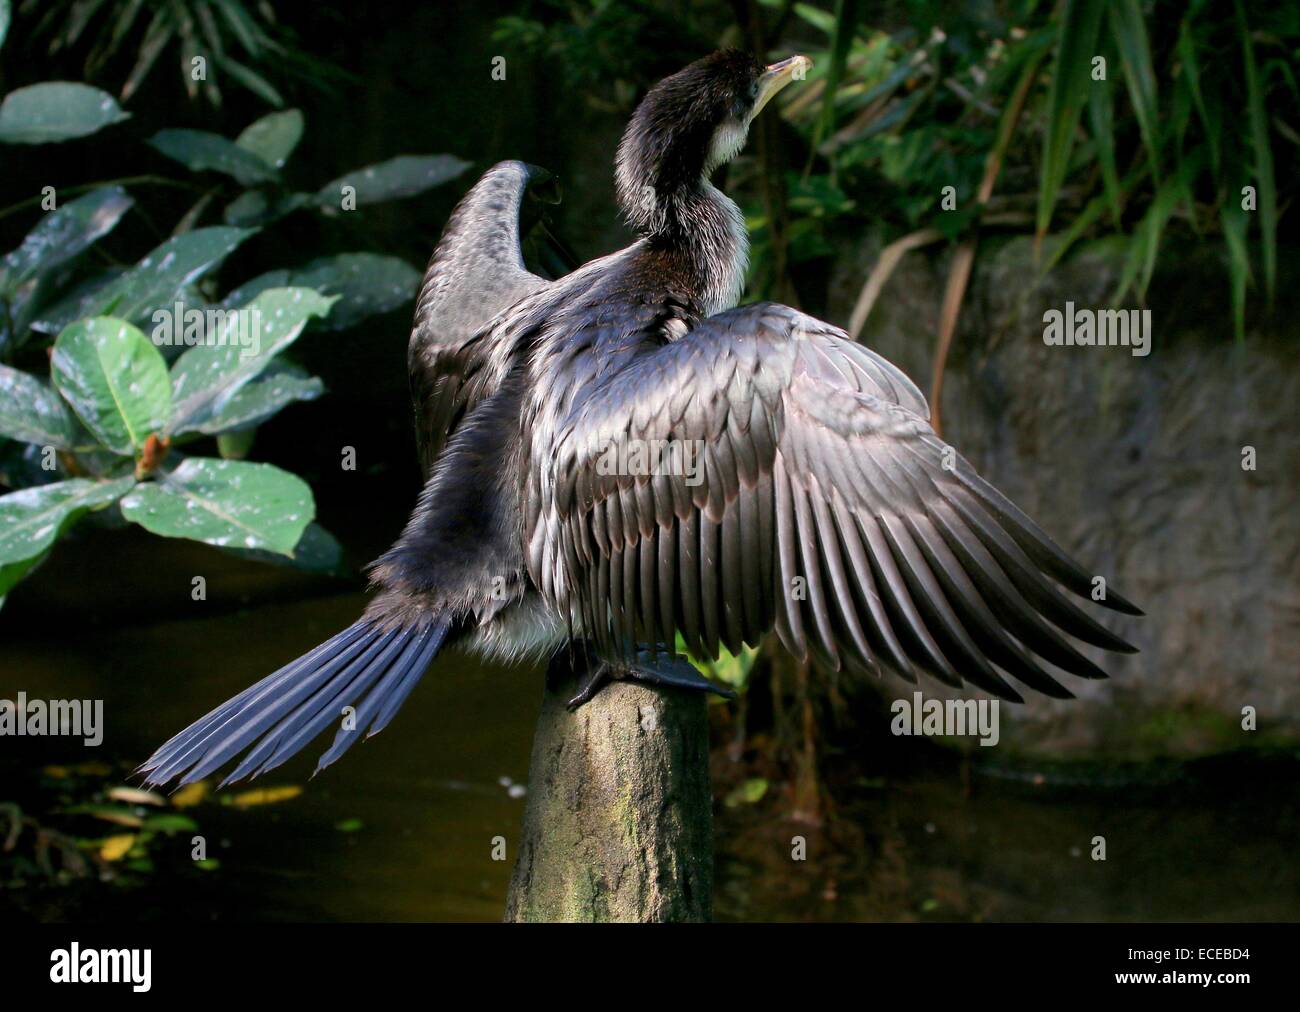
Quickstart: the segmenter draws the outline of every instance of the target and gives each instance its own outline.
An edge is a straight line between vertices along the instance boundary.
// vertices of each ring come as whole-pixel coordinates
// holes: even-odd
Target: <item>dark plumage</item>
[[[1060,588],[1089,597],[1092,577],[933,433],[922,394],[901,371],[838,329],[786,306],[763,303],[736,308],[748,247],[739,212],[707,176],[740,149],[753,116],[806,62],[800,56],[766,69],[742,53],[713,54],[655,86],[637,109],[620,146],[616,173],[621,207],[640,239],[551,283],[528,273],[519,254],[520,201],[546,174],[522,163],[504,162],[488,171],[457,207],[433,257],[418,302],[408,358],[426,486],[401,538],[371,569],[376,595],[358,623],[228,702],[165,744],[143,767],[150,781],[195,780],[251,747],[231,777],[251,776],[277,765],[356,707],[319,765],[334,761],[358,736],[383,728],[444,642],[510,659],[551,657],[582,675],[578,705],[612,675],[707,689],[691,667],[668,657],[678,632],[702,656],[755,643],[772,627],[791,652],[857,670],[890,669],[914,681],[917,668],[951,685],[971,684],[1006,699],[1022,699],[1008,678],[1051,696],[1069,696],[1048,665],[1087,679],[1105,676],[1067,637],[1112,650],[1133,649],[1069,601]],[[1102,605],[1141,614],[1112,590]]]

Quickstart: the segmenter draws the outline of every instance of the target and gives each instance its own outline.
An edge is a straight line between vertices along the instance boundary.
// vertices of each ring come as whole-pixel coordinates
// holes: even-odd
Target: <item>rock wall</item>
[[[1076,556],[1148,613],[1142,620],[1106,612],[1102,620],[1142,649],[1132,657],[1089,651],[1113,676],[1098,683],[1062,676],[1079,698],[1067,702],[1034,697],[1024,706],[1002,706],[1002,742],[1009,752],[1042,758],[1189,756],[1235,748],[1300,742],[1300,444],[1300,343],[1288,288],[1273,315],[1235,345],[1226,312],[1227,274],[1204,248],[1162,252],[1162,269],[1151,289],[1152,347],[1146,358],[1121,347],[1052,347],[1045,344],[1043,315],[1049,308],[1104,307],[1119,275],[1120,252],[1107,242],[1087,247],[1039,281],[1029,239],[982,245],[946,373],[943,400],[944,437]],[[892,276],[860,339],[906,370],[927,393],[948,256],[912,253]],[[871,244],[840,260],[830,283],[829,319],[845,321],[880,246]],[[892,677],[880,689],[889,698],[909,696],[913,689]],[[1243,730],[1243,706],[1257,710],[1258,731]],[[1243,447],[1255,449],[1255,470],[1243,469]],[[944,695],[943,685],[924,679],[925,694]]]

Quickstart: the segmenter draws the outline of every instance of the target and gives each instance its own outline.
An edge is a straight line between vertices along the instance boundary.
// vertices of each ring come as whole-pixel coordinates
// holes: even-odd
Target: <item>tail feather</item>
[[[352,720],[341,726],[329,750],[320,758],[316,773],[334,761],[362,735],[371,736],[387,726],[446,639],[451,620],[442,616],[418,626],[383,629],[370,619],[362,619],[289,664],[251,686],[168,740],[140,768],[149,784],[160,785],[177,778],[182,785],[202,779],[251,745],[251,750],[222,784],[268,772],[296,754],[332,723],[342,720],[344,707],[356,707]]]

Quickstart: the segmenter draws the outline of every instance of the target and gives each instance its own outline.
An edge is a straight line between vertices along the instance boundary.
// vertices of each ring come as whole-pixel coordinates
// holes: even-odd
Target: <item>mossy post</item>
[[[574,693],[574,682],[546,688],[533,746],[523,829],[507,902],[506,921],[653,922],[710,920],[712,906],[713,844],[706,698],[698,692],[651,688],[628,681],[607,685],[591,701],[571,713],[564,703]]]

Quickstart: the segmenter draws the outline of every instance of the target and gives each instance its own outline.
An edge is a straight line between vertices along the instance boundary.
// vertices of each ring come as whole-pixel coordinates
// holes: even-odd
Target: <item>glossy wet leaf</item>
[[[147,437],[163,428],[172,412],[171,383],[162,355],[137,328],[119,318],[98,317],[73,323],[62,331],[55,343],[51,363],[53,383],[88,429],[108,448],[119,454],[132,455],[142,448]]]
[[[344,187],[350,187],[355,193],[355,205],[360,206],[412,196],[456,178],[469,168],[470,163],[451,155],[404,155],[383,162],[357,169],[327,184],[318,191],[316,199],[323,208],[337,211],[342,208],[345,194]]]
[[[193,171],[216,171],[232,177],[246,187],[277,179],[276,170],[256,154],[218,134],[200,130],[186,129],[165,129],[155,133],[147,143],[159,152]]]
[[[108,93],[82,83],[57,81],[40,83],[8,92],[0,106],[0,142],[14,144],[39,144],[63,141],[92,134],[105,127],[128,118],[129,114],[123,111]]]
[[[311,490],[299,477],[267,464],[190,457],[171,472],[160,474],[158,480],[137,485],[121,502],[122,516],[161,536],[186,538],[222,547],[258,548],[289,556],[316,512]]]
[[[299,142],[304,131],[304,117],[299,109],[290,109],[272,113],[257,120],[241,132],[235,143],[240,147],[261,159],[264,163],[277,169],[282,168]]]
[[[41,446],[52,446],[63,449],[89,448],[95,445],[58,393],[37,377],[0,364],[0,435]]]
[[[226,401],[220,410],[195,426],[195,431],[211,434],[252,427],[260,424],[292,402],[314,400],[324,392],[323,382],[317,377],[307,375],[305,371],[295,366],[273,362],[262,375],[245,385]]]
[[[292,285],[315,289],[325,295],[339,296],[340,300],[320,326],[328,331],[348,329],[370,316],[390,311],[409,302],[415,297],[422,275],[400,258],[364,252],[355,252],[316,258],[298,269],[273,271],[253,279],[228,295],[222,305],[239,306],[265,289],[285,285]]]
[[[175,411],[168,432],[205,431],[212,432],[220,429],[201,427],[223,412],[244,386],[265,370],[272,358],[295,340],[310,319],[323,317],[330,312],[333,301],[308,288],[295,287],[269,289],[226,318],[225,343],[197,345],[187,350],[174,364],[171,371],[172,397]],[[255,413],[256,405],[246,401],[234,406],[234,410]]]
[[[0,497],[0,566],[31,560],[45,552],[67,527],[87,511],[114,502],[131,489],[135,482],[129,477],[113,481],[99,482],[78,478],[24,489]],[[15,583],[26,570],[0,578],[0,586],[11,577]]]
[[[256,231],[225,226],[211,226],[191,231],[167,240],[132,267],[104,285],[86,293],[74,300],[64,300],[41,316],[32,326],[46,332],[57,332],[74,320],[89,316],[112,315],[142,325],[151,321],[155,309],[172,310],[174,301],[185,288],[218,267],[230,253]]]
[[[341,576],[345,574],[342,555],[342,547],[332,534],[318,523],[314,522],[307,526],[290,556],[252,549],[226,548],[228,552],[253,560],[328,575]]]
[[[29,558],[15,562],[0,564],[0,602],[2,602],[11,590],[15,586],[43,563],[48,558],[49,550]]]
[[[269,224],[311,203],[310,195],[300,193],[278,194],[261,190],[249,190],[228,204],[223,211],[223,220],[229,225],[241,227],[254,227]]]
[[[134,202],[131,196],[120,186],[110,186],[94,190],[47,213],[26,237],[20,246],[4,258],[2,274],[4,290],[12,293],[32,278],[75,257],[112,229]]]

